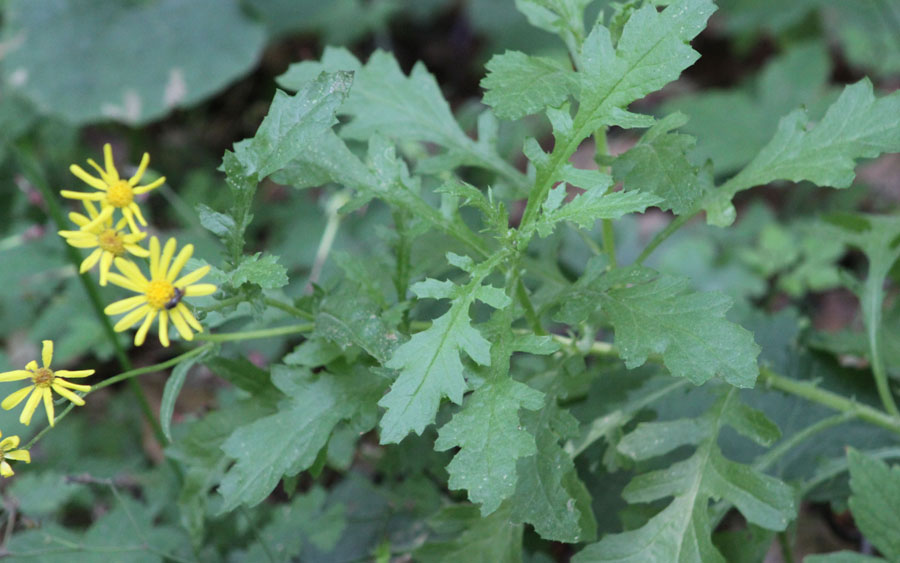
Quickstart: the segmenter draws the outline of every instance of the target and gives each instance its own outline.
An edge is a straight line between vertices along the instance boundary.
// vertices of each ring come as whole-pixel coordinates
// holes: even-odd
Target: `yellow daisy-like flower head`
[[[143,344],[154,319],[159,318],[159,338],[162,346],[169,346],[168,328],[170,319],[181,337],[189,341],[193,339],[193,331],[202,332],[202,327],[182,301],[183,297],[203,296],[213,294],[217,288],[214,284],[201,284],[195,283],[209,272],[210,266],[204,266],[179,278],[176,278],[194,251],[190,244],[182,248],[173,261],[177,244],[175,239],[168,239],[161,253],[159,239],[155,236],[150,238],[150,278],[145,277],[136,264],[121,258],[115,259],[115,264],[121,274],[110,274],[108,280],[114,284],[139,294],[113,303],[104,309],[109,316],[128,312],[114,327],[117,332],[127,330],[143,319],[142,323],[135,335],[134,342],[137,347]]]
[[[129,233],[125,231],[126,219],[121,219],[114,227],[112,217],[86,229],[99,214],[94,205],[89,201],[83,201],[88,216],[77,213],[70,213],[69,217],[80,229],[76,231],[59,231],[60,235],[64,237],[69,245],[78,248],[94,248],[93,252],[87,256],[80,266],[80,273],[85,273],[100,262],[100,285],[105,287],[110,269],[116,257],[124,257],[127,253],[144,258],[150,255],[148,251],[137,244],[147,236],[145,232],[133,232]]]
[[[70,166],[71,173],[98,191],[93,193],[62,190],[61,195],[66,198],[100,202],[101,210],[97,217],[92,219],[83,229],[89,229],[113,216],[116,209],[120,210],[133,232],[139,232],[135,219],[142,225],[147,225],[138,205],[134,200],[135,196],[148,192],[165,182],[165,176],[141,187],[137,185],[145,172],[150,160],[148,153],[144,153],[136,173],[127,181],[120,177],[113,160],[111,145],[107,143],[103,146],[104,158],[104,169],[93,160],[88,158],[88,162],[99,174],[99,178],[91,175],[79,166],[74,164]]]
[[[61,370],[54,371],[50,369],[53,352],[53,342],[49,340],[43,341],[42,357],[43,367],[39,367],[37,361],[31,361],[26,365],[24,370],[17,370],[0,373],[0,382],[23,380],[28,378],[32,379],[32,384],[13,393],[4,399],[0,405],[4,410],[9,410],[15,407],[30,394],[29,398],[19,419],[22,424],[29,425],[38,403],[43,400],[48,419],[52,427],[55,423],[52,391],[56,391],[60,395],[79,406],[84,405],[84,399],[71,391],[90,392],[91,386],[72,383],[63,378],[82,378],[94,374],[95,370],[81,370],[77,371]]]
[[[18,436],[11,436],[0,441],[0,475],[5,478],[12,476],[14,472],[7,460],[12,460],[23,461],[30,464],[31,460],[30,453],[26,450],[17,450],[20,440]],[[3,432],[0,432],[1,437]]]

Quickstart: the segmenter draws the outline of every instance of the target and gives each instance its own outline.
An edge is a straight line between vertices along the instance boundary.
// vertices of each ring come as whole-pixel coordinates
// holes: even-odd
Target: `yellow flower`
[[[90,201],[83,201],[88,216],[73,212],[69,214],[69,219],[81,229],[74,231],[59,231],[60,235],[64,237],[69,245],[78,248],[96,248],[81,264],[80,273],[85,273],[96,265],[100,261],[100,285],[105,286],[107,282],[107,277],[115,257],[123,257],[127,253],[144,258],[149,256],[149,251],[139,246],[138,242],[146,238],[146,233],[142,232],[125,233],[126,218],[121,219],[114,227],[112,216],[88,229],[84,229],[98,216],[98,212]]]
[[[89,229],[113,217],[115,209],[119,209],[134,233],[139,230],[135,222],[135,217],[143,226],[148,225],[134,199],[135,196],[148,192],[165,182],[164,176],[147,185],[137,186],[149,163],[149,153],[144,153],[136,173],[128,180],[121,179],[113,161],[111,145],[107,143],[103,146],[105,169],[89,158],[88,163],[99,173],[100,178],[90,175],[79,166],[74,164],[70,166],[71,173],[100,192],[89,193],[66,190],[61,190],[61,195],[66,198],[100,202],[101,208],[100,214],[81,229]]]
[[[120,258],[115,258],[115,264],[122,275],[111,273],[108,279],[114,284],[140,294],[111,304],[104,309],[109,316],[129,312],[113,327],[119,332],[129,329],[143,318],[143,322],[135,335],[134,342],[137,347],[143,344],[147,333],[155,318],[159,316],[159,338],[162,346],[169,346],[168,325],[170,319],[181,336],[188,341],[193,339],[192,329],[202,333],[202,327],[182,301],[183,297],[203,296],[215,293],[216,285],[195,283],[209,272],[210,266],[204,266],[180,278],[176,278],[193,252],[193,246],[189,244],[184,247],[172,262],[177,243],[175,239],[168,239],[161,255],[159,240],[155,236],[150,239],[150,279],[148,280],[134,263]]]
[[[4,410],[9,410],[15,407],[27,396],[31,394],[19,419],[22,424],[29,425],[38,403],[43,399],[49,422],[52,427],[55,423],[52,390],[80,407],[85,404],[84,399],[71,391],[89,392],[92,386],[71,383],[62,378],[82,378],[94,374],[95,370],[81,370],[77,371],[61,370],[54,371],[50,369],[53,352],[53,342],[46,339],[43,343],[42,355],[43,367],[38,367],[37,361],[31,361],[26,365],[24,370],[17,370],[0,373],[0,382],[21,380],[31,378],[33,384],[17,391],[5,398],[0,405]]]
[[[12,476],[14,472],[7,460],[8,459],[23,461],[27,463],[31,463],[30,453],[26,450],[20,450],[14,449],[19,446],[20,440],[18,436],[11,436],[0,441],[0,473],[4,478]],[[1,437],[3,432],[0,432]]]

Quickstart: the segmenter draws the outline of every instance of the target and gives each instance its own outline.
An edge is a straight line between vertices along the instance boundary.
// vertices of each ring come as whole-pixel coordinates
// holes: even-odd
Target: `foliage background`
[[[377,48],[393,52],[405,73],[419,60],[433,73],[465,131],[475,131],[485,62],[510,48],[565,61],[566,51],[553,35],[531,27],[511,1],[287,0],[131,0],[125,3],[96,0],[4,0],[0,36],[0,336],[0,371],[15,369],[37,355],[40,339],[56,340],[58,363],[96,366],[100,379],[120,372],[113,348],[91,308],[34,183],[70,188],[69,164],[96,155],[107,141],[131,164],[148,150],[154,172],[167,175],[168,183],[145,204],[154,230],[196,245],[195,255],[217,266],[229,252],[201,222],[204,210],[226,210],[233,204],[218,166],[235,142],[254,136],[290,63],[319,59],[327,45],[345,46],[363,61]],[[290,336],[228,343],[221,357],[194,365],[174,408],[173,443],[164,447],[138,415],[133,395],[123,386],[94,397],[38,443],[31,466],[17,466],[17,477],[3,483],[6,553],[70,561],[74,550],[87,561],[109,548],[124,560],[263,560],[355,561],[416,553],[419,560],[452,560],[473,552],[487,562],[509,557],[496,533],[509,517],[503,508],[483,524],[463,493],[448,491],[446,466],[453,452],[433,452],[434,427],[397,445],[382,446],[371,432],[358,441],[353,422],[339,426],[313,471],[285,481],[264,504],[223,514],[209,477],[224,471],[219,450],[211,447],[240,415],[251,421],[272,405],[241,402],[247,393],[274,393],[279,360],[302,365],[336,352],[321,342]],[[877,405],[857,300],[845,287],[844,270],[865,277],[865,255],[824,237],[819,216],[832,211],[895,212],[900,194],[900,165],[895,155],[862,164],[852,190],[825,191],[803,183],[784,190],[760,190],[737,196],[738,223],[728,230],[693,223],[665,242],[647,263],[662,272],[686,276],[695,290],[724,292],[737,302],[728,318],[753,331],[765,363],[780,373],[819,379],[841,394]],[[800,105],[819,118],[844,86],[868,75],[883,92],[900,85],[900,7],[888,0],[767,2],[726,0],[694,45],[703,57],[676,82],[632,106],[636,111],[661,115],[680,109],[690,119],[679,131],[698,137],[692,156],[712,160],[716,178],[739,170],[769,141],[781,117]],[[228,280],[249,303],[205,317],[215,329],[255,330],[284,323],[291,313],[260,304],[262,294],[301,306],[330,296],[338,317],[372,306],[388,310],[393,244],[391,209],[378,203],[342,216],[327,261],[316,260],[324,230],[344,195],[332,186],[298,191],[268,180],[258,190],[244,250],[264,253],[248,285]],[[847,473],[837,471],[847,445],[885,458],[896,457],[896,437],[865,423],[843,421],[774,462],[771,475],[810,487],[800,519],[789,529],[797,555],[866,545],[847,515]],[[718,391],[692,387],[648,410],[636,399],[663,384],[656,367],[627,371],[618,364],[573,356],[567,369],[580,374],[561,395],[583,425],[617,409],[638,421],[694,416],[716,401]],[[599,534],[639,527],[651,514],[645,505],[627,505],[620,494],[632,475],[656,467],[653,461],[623,462],[615,449],[597,442],[577,458],[577,469],[591,496]],[[582,274],[601,238],[599,224],[583,238],[571,228],[534,243],[534,260],[555,263],[550,274],[568,282]],[[830,415],[829,409],[760,388],[740,391],[741,401],[765,412],[787,436]],[[655,210],[616,222],[619,261],[630,264],[667,218]],[[548,141],[547,122],[534,116],[501,126],[497,151],[522,170],[521,145],[526,135]],[[453,247],[431,231],[411,248],[412,280],[448,272],[442,254]],[[886,364],[895,382],[900,373],[900,315],[894,302],[897,266],[890,270],[885,316]],[[523,557],[531,561],[567,560],[578,548],[544,540],[526,526]],[[773,541],[732,512],[719,530],[718,549],[736,557],[737,529],[756,537],[763,553]],[[729,458],[748,463],[765,451],[726,429],[717,443]],[[139,378],[155,412],[159,408],[169,372]],[[128,352],[135,366],[160,363],[174,352],[151,345]],[[42,424],[22,427],[15,412],[1,411],[3,435],[31,436]],[[612,129],[610,152],[622,153],[638,140],[633,132]],[[427,301],[416,306],[414,318],[435,318],[444,309]],[[574,161],[590,162],[594,147],[582,146]],[[347,278],[369,291],[364,304],[352,297],[358,291]],[[536,359],[516,367],[528,373],[543,369]],[[310,300],[307,281],[312,276],[322,290]],[[473,310],[473,316],[486,321],[487,308]],[[605,2],[593,2],[588,12],[595,15]]]

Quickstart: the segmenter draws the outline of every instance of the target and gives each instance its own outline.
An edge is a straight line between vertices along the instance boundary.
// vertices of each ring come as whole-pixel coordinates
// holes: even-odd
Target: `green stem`
[[[53,428],[49,424],[33,437],[20,449],[28,450]],[[75,406],[75,403],[70,403],[59,415],[55,417],[55,423],[57,423],[66,417]]]
[[[863,304],[865,321],[870,351],[870,360],[878,394],[886,411],[895,417],[900,417],[900,412],[893,397],[885,367],[883,356],[880,349],[882,306],[884,295],[883,285],[887,272],[885,271],[883,275],[870,266],[870,270],[864,288],[863,299],[867,302]]]
[[[891,416],[881,411],[853,400],[820,388],[812,383],[799,381],[779,375],[766,368],[760,368],[760,380],[772,388],[796,395],[838,411],[852,413],[860,419],[891,431],[900,434],[900,418]]]
[[[778,541],[781,549],[784,563],[794,563],[793,552],[788,539],[786,531],[782,531],[777,534]]]
[[[602,235],[603,249],[609,261],[609,265],[611,269],[615,269],[617,266],[617,261],[614,234],[613,223],[611,219],[602,219]]]
[[[297,317],[309,320],[315,320],[315,315],[309,312],[300,309],[272,298],[266,297],[265,296],[264,301],[265,304],[283,311]]]
[[[636,264],[642,264],[651,253],[664,241],[688,222],[698,212],[693,212],[678,216],[669,223],[662,231],[658,232],[647,246],[643,250],[636,260]]]
[[[64,230],[66,226],[65,216],[55,194],[51,190],[40,166],[35,162],[18,146],[13,147],[14,152],[26,177],[41,193],[50,217],[58,230]],[[88,273],[77,275],[108,339],[113,346],[115,354],[122,370],[130,370],[132,365],[108,317],[104,311],[104,305],[99,293],[98,287]],[[154,415],[144,392],[136,382],[131,382],[130,387],[137,399],[143,415],[151,426],[159,443],[164,445],[168,442],[157,419]],[[68,244],[64,244],[68,258],[78,272],[82,259],[79,251]]]
[[[349,193],[339,192],[331,197],[326,206],[326,211],[327,221],[317,249],[314,261],[307,284],[307,289],[311,289],[313,284],[317,283],[334,243],[342,218],[338,211],[351,199]]]
[[[212,348],[213,344],[205,344],[163,362],[149,366],[129,370],[107,379],[93,386],[86,395],[92,393],[121,381],[128,380],[138,376],[150,373],[154,373],[168,368],[174,366],[191,357],[196,356]]]
[[[250,331],[229,333],[213,334],[200,333],[195,336],[195,339],[210,342],[216,342],[237,341],[255,339],[259,339],[313,331],[315,327],[315,323],[305,323],[303,324],[291,325],[280,327]]]
[[[546,335],[547,333],[541,325],[540,319],[536,313],[528,295],[527,290],[521,278],[517,276],[516,285],[516,295],[523,308],[526,319],[536,335]],[[514,267],[518,267],[516,264]]]

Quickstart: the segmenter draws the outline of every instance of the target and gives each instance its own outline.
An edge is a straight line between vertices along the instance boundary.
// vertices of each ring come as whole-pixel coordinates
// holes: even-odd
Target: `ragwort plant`
[[[223,521],[271,499],[280,485],[294,500],[281,511],[249,521],[245,560],[387,560],[408,555],[416,561],[520,561],[548,548],[541,540],[571,544],[575,561],[690,561],[761,560],[776,535],[786,544],[800,504],[821,484],[850,470],[850,506],[860,529],[888,561],[900,560],[900,473],[882,460],[898,455],[895,446],[816,465],[815,440],[850,427],[896,445],[900,421],[886,359],[885,282],[900,253],[900,223],[896,217],[840,213],[817,219],[813,236],[863,252],[869,266],[864,280],[836,274],[860,299],[875,405],[862,393],[842,393],[794,343],[800,331],[792,312],[772,316],[740,306],[723,293],[696,291],[689,280],[644,265],[697,215],[723,229],[736,221],[735,195],[762,185],[809,182],[828,190],[850,188],[858,160],[900,150],[900,93],[877,97],[867,78],[845,87],[816,121],[799,107],[782,117],[770,140],[738,170],[723,175],[697,157],[685,114],[645,115],[629,106],[668,85],[700,57],[690,45],[716,8],[710,0],[622,4],[586,23],[587,0],[517,0],[531,24],[558,35],[569,52],[569,63],[510,50],[489,60],[475,138],[459,126],[434,79],[420,63],[406,76],[391,54],[378,50],[364,64],[345,49],[327,48],[320,61],[296,63],[279,80],[279,90],[255,136],[234,145],[221,164],[233,205],[226,211],[200,206],[201,224],[221,239],[226,254],[220,266],[189,265],[193,249],[152,238],[144,249],[146,222],[134,198],[165,180],[137,186],[147,166],[146,156],[130,181],[120,178],[107,145],[98,178],[73,165],[72,172],[97,192],[62,192],[65,197],[85,200],[85,213],[70,216],[77,229],[60,232],[72,246],[94,250],[81,264],[82,273],[99,263],[101,280],[138,294],[104,306],[109,315],[128,313],[111,328],[121,332],[139,324],[133,343],[141,346],[155,321],[161,344],[170,345],[169,323],[184,342],[200,337],[205,342],[158,366],[125,371],[90,388],[64,381],[90,373],[48,370],[53,346],[45,343],[44,364],[0,375],[35,382],[2,402],[9,409],[31,394],[21,417],[27,423],[42,397],[53,425],[52,390],[79,405],[83,394],[176,363],[162,398],[160,433],[171,441],[167,454],[183,480],[179,509],[198,558]],[[327,222],[310,280],[289,280],[276,255],[244,253],[257,186],[266,179],[298,189],[328,186]],[[233,401],[173,434],[172,407],[191,368],[202,362],[241,389]],[[380,212],[379,255],[336,255],[330,250],[345,217]],[[524,139],[525,172],[499,153],[501,123],[535,115],[548,121],[553,143]],[[303,334],[302,344],[266,371],[237,356],[240,341]],[[615,236],[634,225],[628,218],[655,206],[675,217],[640,250],[623,254]],[[563,267],[559,241],[575,233],[594,254],[589,262]],[[606,150],[610,127],[644,131],[636,145],[615,157]],[[373,473],[383,482],[384,505],[359,505]],[[732,508],[747,524],[745,532],[715,531]],[[0,458],[29,461],[27,449],[7,437]],[[575,167],[572,157],[580,147],[592,147],[594,166]],[[325,261],[334,259],[342,274],[321,284],[318,276]],[[832,554],[812,561],[870,560],[850,554]],[[251,331],[221,331],[250,315]],[[796,274],[790,287],[814,287],[815,279]],[[270,324],[276,311],[297,321]],[[213,295],[189,308],[182,299]],[[368,518],[378,525],[364,530],[356,520]],[[149,257],[149,278],[136,263]],[[341,480],[331,495],[321,485]]]

